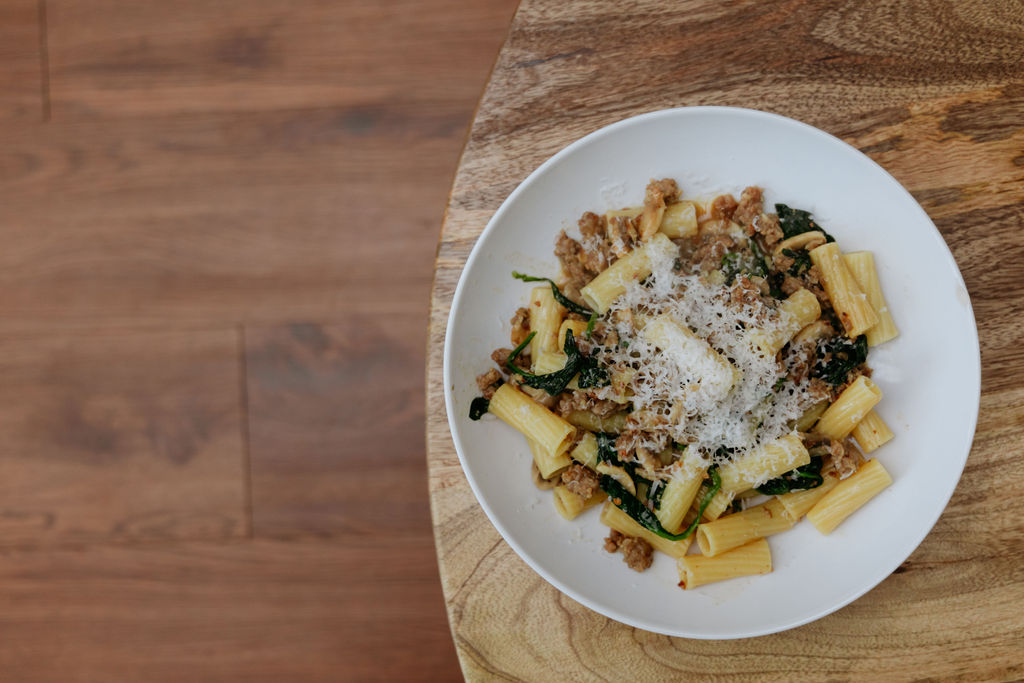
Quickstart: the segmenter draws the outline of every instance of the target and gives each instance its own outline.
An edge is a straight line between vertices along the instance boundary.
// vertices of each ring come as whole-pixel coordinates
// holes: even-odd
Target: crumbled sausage
[[[722,234],[706,235],[703,242],[694,254],[694,259],[700,262],[701,271],[707,272],[719,268],[721,265],[722,258],[726,252],[736,244],[734,239],[728,235]]]
[[[787,255],[780,250],[778,253],[773,256],[773,264],[774,268],[782,272],[788,272],[795,263],[795,259]]]
[[[586,211],[581,217],[578,223],[582,237],[581,248],[578,254],[578,258],[585,271],[586,276],[591,279],[610,265],[612,256],[607,239],[607,222],[605,216]]]
[[[583,249],[579,242],[567,235],[564,230],[559,233],[554,252],[560,263],[564,274],[566,278],[566,282],[563,288],[563,294],[574,300],[579,297],[579,292],[592,278],[588,276],[586,269],[581,260]]]
[[[476,377],[476,383],[484,398],[488,400],[492,398],[496,390],[501,384],[503,380],[501,373],[497,370],[492,368],[486,372]]]
[[[615,216],[608,221],[607,228],[607,236],[610,249],[616,258],[622,257],[633,249],[633,245],[639,240],[639,221],[637,217]]]
[[[764,237],[765,245],[770,248],[782,240],[784,236],[784,234],[779,225],[779,220],[776,214],[761,213],[753,222],[755,231]]]
[[[665,202],[669,204],[677,202],[680,196],[680,190],[676,181],[670,178],[656,180],[651,180],[647,187],[647,192],[656,191],[663,197]]]
[[[753,225],[755,218],[761,214],[763,210],[763,194],[761,188],[754,186],[750,186],[743,190],[738,206],[732,215],[732,219],[736,222],[744,226],[748,235],[754,235],[754,227]]]
[[[730,290],[730,300],[732,304],[739,306],[756,304],[760,299],[761,291],[759,285],[755,284],[746,276],[739,276]]]
[[[578,225],[584,240],[595,238],[604,238],[606,222],[604,216],[599,215],[589,211],[584,213],[578,221]]]
[[[530,330],[529,325],[529,313],[528,309],[524,307],[519,307],[510,322],[511,326],[510,340],[512,344],[517,346],[525,340],[529,334]]]
[[[801,289],[805,288],[803,281],[787,274],[784,279],[781,285],[781,290],[787,295],[791,295]]]
[[[831,464],[841,479],[845,479],[854,473],[860,465],[860,455],[859,450],[850,443],[845,444],[841,441],[829,439],[828,444],[828,448]]]
[[[653,548],[647,541],[622,534],[616,530],[612,530],[605,540],[604,549],[611,553],[618,551],[623,554],[623,559],[630,568],[640,573],[650,567],[653,561]]]
[[[653,548],[647,541],[639,538],[628,538],[619,543],[619,549],[623,556],[628,567],[640,573],[650,567],[653,561]]]
[[[593,496],[599,487],[599,478],[597,474],[589,468],[574,462],[561,476],[561,480],[568,490],[586,500]]]
[[[712,219],[722,219],[731,220],[734,213],[737,209],[738,205],[734,197],[730,194],[718,195],[713,199],[710,208],[710,214]]]
[[[635,449],[635,458],[643,470],[648,474],[652,474],[662,468],[662,463],[657,454],[645,447],[641,446]]]
[[[564,417],[575,411],[582,411],[591,412],[600,417],[606,417],[620,410],[622,406],[615,401],[599,399],[582,390],[571,390],[560,395],[556,409],[559,415]]]
[[[607,552],[612,553],[617,552],[620,541],[626,537],[616,530],[612,529],[609,535],[604,542],[604,548]]]

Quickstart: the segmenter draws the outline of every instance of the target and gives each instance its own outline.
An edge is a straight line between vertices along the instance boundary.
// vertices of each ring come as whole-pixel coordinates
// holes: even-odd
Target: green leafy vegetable
[[[740,264],[740,255],[735,252],[730,252],[723,255],[720,262],[720,269],[724,275],[728,283],[731,283],[737,274],[741,272],[742,268]]]
[[[771,296],[776,299],[781,300],[786,298],[786,294],[782,289],[782,285],[786,276],[782,272],[776,271],[772,271],[767,278]]]
[[[866,361],[868,350],[866,335],[861,335],[855,340],[851,340],[844,336],[837,336],[819,342],[817,350],[818,359],[811,371],[812,376],[819,378],[833,386],[840,386],[845,382],[850,372]]]
[[[699,523],[704,511],[721,487],[721,479],[715,466],[708,470],[712,480],[712,486],[705,495],[698,510],[698,515],[691,525],[678,534],[673,534],[663,528],[655,514],[639,499],[628,491],[624,486],[608,475],[602,475],[600,479],[600,487],[609,497],[612,503],[628,514],[632,518],[643,527],[661,537],[674,541],[683,540],[693,533]]]
[[[824,235],[827,242],[835,242],[834,238],[812,219],[809,211],[791,208],[784,204],[776,203],[775,208],[779,218],[779,222],[785,238],[789,238],[810,231],[821,231]]]
[[[784,248],[781,253],[794,260],[794,264],[787,270],[791,276],[798,277],[810,269],[812,265],[809,252],[805,250],[800,250],[799,252]]]
[[[590,340],[594,327],[598,317],[598,315],[596,312],[591,314],[586,327],[585,332],[585,337]]]
[[[471,420],[478,421],[489,409],[489,405],[490,401],[488,399],[481,397],[477,397],[472,400],[470,408],[469,417]]]
[[[566,331],[564,350],[567,357],[566,364],[561,370],[541,375],[533,374],[515,366],[513,362],[537,333],[532,331],[523,342],[512,351],[505,363],[508,370],[523,377],[523,384],[542,390],[553,396],[562,393],[576,374],[580,374],[579,384],[581,388],[603,386],[610,382],[607,371],[598,366],[596,359],[583,355],[576,345],[574,336],[571,329]]]
[[[542,281],[550,283],[554,298],[564,307],[570,311],[581,315],[588,316],[593,315],[594,311],[574,302],[563,294],[561,292],[553,280],[547,278],[531,276],[514,271],[512,272],[513,277],[524,282],[540,282]]]
[[[824,482],[821,473],[824,459],[820,456],[812,456],[808,464],[794,469],[775,479],[770,480],[755,490],[765,495],[781,495],[791,491],[811,489],[816,488]]]
[[[740,274],[753,275],[764,277],[768,275],[768,268],[762,253],[754,240],[750,239],[747,243],[749,250],[725,253],[722,257],[720,263],[720,268],[728,283],[732,283],[736,276]]]
[[[610,382],[610,377],[608,371],[598,365],[596,360],[592,357],[586,357],[580,367],[578,385],[581,388],[598,387],[607,386]]]

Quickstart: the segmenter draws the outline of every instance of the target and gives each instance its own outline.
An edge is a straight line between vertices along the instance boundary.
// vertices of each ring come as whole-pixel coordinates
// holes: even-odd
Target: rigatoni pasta
[[[643,206],[582,214],[579,239],[560,233],[555,246],[563,271],[560,281],[515,273],[519,280],[548,283],[531,289],[528,304],[512,317],[511,349],[497,349],[492,356],[498,366],[476,379],[482,396],[472,402],[471,418],[491,412],[527,436],[538,487],[551,490],[556,512],[569,521],[604,501],[599,520],[611,530],[604,546],[639,572],[649,567],[655,550],[677,559],[681,586],[689,589],[715,581],[772,571],[771,551],[765,537],[784,532],[805,518],[825,533],[830,531],[892,481],[876,459],[865,462],[853,439],[869,454],[893,436],[874,409],[883,397],[866,364],[868,349],[895,333],[870,253],[842,254],[834,238],[805,211],[778,204],[768,213],[759,187],[745,188],[739,200],[725,194],[706,202],[683,198],[674,180],[661,179],[648,184]]]

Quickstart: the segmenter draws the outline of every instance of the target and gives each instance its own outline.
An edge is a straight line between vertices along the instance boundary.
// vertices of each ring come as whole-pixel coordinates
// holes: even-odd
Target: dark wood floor
[[[434,250],[448,190],[472,112],[515,7],[515,0],[174,0],[0,0],[0,679],[14,681],[167,681],[441,680],[459,677],[438,581],[425,482],[423,396],[425,328]]]

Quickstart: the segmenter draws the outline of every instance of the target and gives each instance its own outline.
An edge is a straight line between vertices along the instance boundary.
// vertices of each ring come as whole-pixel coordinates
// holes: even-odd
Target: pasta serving
[[[871,454],[894,435],[874,409],[883,396],[866,363],[869,349],[899,334],[884,299],[871,252],[842,253],[832,236],[806,212],[776,203],[774,214],[764,211],[762,189],[748,186],[738,199],[726,193],[708,202],[684,199],[674,179],[649,183],[642,206],[581,216],[578,240],[561,231],[554,250],[563,270],[558,281],[513,272],[521,281],[537,283],[511,321],[511,346],[492,353],[496,366],[476,378],[482,396],[473,401],[470,418],[492,413],[527,437],[535,484],[552,492],[556,511],[568,520],[600,505],[600,521],[611,529],[604,549],[622,554],[629,567],[641,572],[651,565],[655,549],[677,560],[681,588],[773,570],[768,537],[789,529],[804,517],[825,535],[892,482],[887,472]]]

